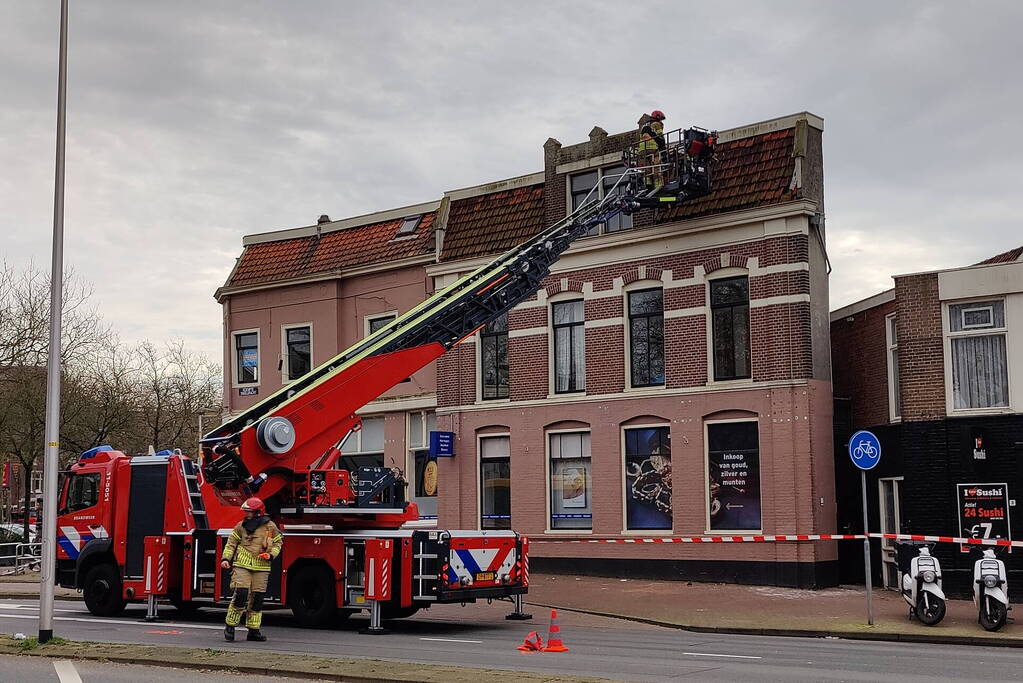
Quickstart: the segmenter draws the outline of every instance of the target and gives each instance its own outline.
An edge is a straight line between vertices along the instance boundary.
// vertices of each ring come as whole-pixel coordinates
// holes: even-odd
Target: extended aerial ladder
[[[250,495],[259,495],[281,516],[299,517],[317,507],[317,521],[338,524],[354,522],[353,513],[364,526],[371,519],[383,526],[400,525],[407,517],[400,474],[379,468],[364,468],[352,482],[334,479],[329,494],[323,496],[323,473],[333,471],[343,442],[361,423],[356,411],[537,291],[550,269],[574,240],[616,215],[693,198],[710,192],[715,134],[696,128],[666,133],[667,146],[651,166],[631,148],[623,154],[627,169],[602,196],[595,187],[575,211],[554,225],[441,290],[395,320],[207,434],[202,441],[205,477],[223,503],[234,506]],[[666,181],[658,193],[651,192],[645,178],[656,172]]]

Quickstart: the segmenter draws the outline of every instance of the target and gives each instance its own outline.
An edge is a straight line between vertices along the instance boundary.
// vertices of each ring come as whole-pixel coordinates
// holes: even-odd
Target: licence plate
[[[496,578],[496,572],[477,572],[475,575],[475,581],[494,581]]]

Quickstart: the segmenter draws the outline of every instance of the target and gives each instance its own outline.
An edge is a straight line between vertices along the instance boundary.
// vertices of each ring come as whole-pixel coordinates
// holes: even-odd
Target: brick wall
[[[852,425],[853,430],[888,423],[889,415],[886,334],[885,327],[885,317],[896,311],[896,301],[891,301],[831,323],[834,395],[840,398],[851,399]]]
[[[927,420],[944,417],[946,413],[945,406],[943,347],[943,337],[941,321],[941,305],[938,296],[938,277],[936,273],[895,277],[897,303],[902,417],[903,421]]]

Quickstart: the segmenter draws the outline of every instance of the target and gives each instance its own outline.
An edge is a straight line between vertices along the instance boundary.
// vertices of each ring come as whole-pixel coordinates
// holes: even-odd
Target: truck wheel
[[[127,602],[122,596],[122,586],[120,576],[115,566],[107,563],[102,563],[91,568],[86,574],[83,586],[83,595],[86,606],[93,615],[105,617],[116,616],[123,612]]]
[[[330,624],[335,618],[337,610],[336,603],[336,586],[331,572],[322,566],[307,566],[299,569],[291,576],[288,586],[288,603],[300,626],[308,628],[321,628]]]

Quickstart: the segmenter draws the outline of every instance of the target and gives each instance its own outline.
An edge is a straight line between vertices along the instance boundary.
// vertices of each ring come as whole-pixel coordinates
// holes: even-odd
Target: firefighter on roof
[[[262,615],[262,607],[272,560],[278,556],[282,549],[283,535],[266,514],[264,504],[260,499],[254,497],[246,500],[241,507],[245,514],[245,519],[238,523],[232,531],[223,550],[221,567],[225,569],[232,569],[231,586],[235,592],[228,606],[224,635],[227,641],[234,641],[235,627],[239,625],[243,613],[247,613],[245,625],[248,630],[247,640],[261,642],[267,640],[260,630]]]
[[[641,117],[639,151],[639,159],[643,165],[655,167],[645,177],[646,183],[652,194],[657,192],[664,184],[663,170],[658,165],[662,160],[662,152],[666,146],[663,123],[665,116],[661,110],[653,110],[650,115]]]

